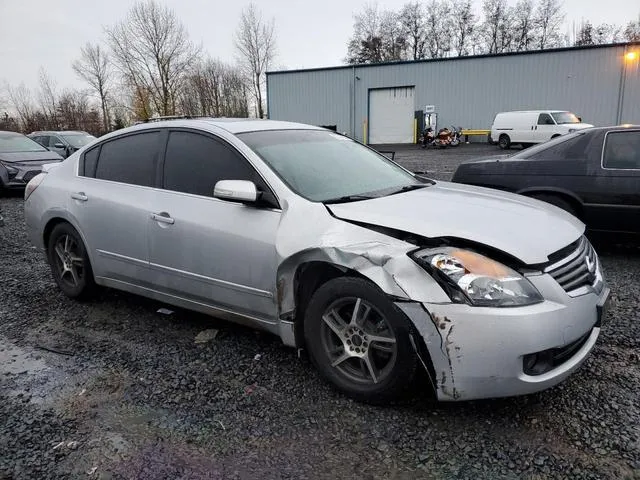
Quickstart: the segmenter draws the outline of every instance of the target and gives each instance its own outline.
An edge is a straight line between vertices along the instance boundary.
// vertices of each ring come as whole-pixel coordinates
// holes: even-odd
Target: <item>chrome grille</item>
[[[598,260],[594,249],[585,237],[582,237],[578,243],[577,248],[563,259],[546,268],[545,271],[551,275],[565,291],[570,292],[586,286],[594,286],[597,281],[598,273]]]

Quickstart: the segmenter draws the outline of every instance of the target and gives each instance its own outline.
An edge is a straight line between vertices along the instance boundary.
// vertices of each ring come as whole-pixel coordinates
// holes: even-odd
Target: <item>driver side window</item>
[[[254,182],[258,190],[263,193],[263,199],[271,206],[278,205],[275,197],[252,165],[229,145],[212,137],[194,132],[174,130],[170,132],[165,157],[163,173],[163,189],[208,197],[212,197],[216,183],[221,180],[246,180]]]
[[[555,123],[550,115],[544,113],[539,115],[538,121],[538,125],[555,125]]]

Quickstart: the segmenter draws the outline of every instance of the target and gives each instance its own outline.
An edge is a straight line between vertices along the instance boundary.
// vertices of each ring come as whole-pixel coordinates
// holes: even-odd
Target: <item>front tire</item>
[[[89,258],[79,233],[69,223],[61,223],[56,225],[50,235],[47,250],[49,262],[54,279],[59,288],[67,297],[75,299],[83,299],[89,297],[95,289],[95,282]]]
[[[379,289],[367,281],[359,278],[340,277],[323,284],[313,295],[307,307],[304,322],[305,341],[311,358],[321,375],[338,389],[355,400],[377,404],[386,403],[399,397],[406,392],[416,373],[417,356],[410,339],[412,328],[409,320]]]

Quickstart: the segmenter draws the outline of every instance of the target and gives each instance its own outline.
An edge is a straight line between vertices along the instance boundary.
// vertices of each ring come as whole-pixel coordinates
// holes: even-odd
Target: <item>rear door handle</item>
[[[172,218],[170,216],[167,212],[162,212],[160,213],[152,213],[151,216],[152,219],[160,223],[170,224],[174,224],[175,220]]]
[[[72,199],[80,201],[85,202],[88,200],[88,196],[83,192],[78,192],[76,193],[72,193],[71,196]]]

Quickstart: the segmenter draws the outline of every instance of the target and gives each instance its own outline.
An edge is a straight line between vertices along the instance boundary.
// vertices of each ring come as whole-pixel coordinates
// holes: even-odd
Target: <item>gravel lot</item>
[[[466,478],[470,479],[521,478],[640,478],[640,250],[637,243],[618,244],[614,239],[600,239],[597,243],[614,298],[599,344],[582,369],[563,384],[543,393],[517,398],[456,404],[436,404],[424,392],[403,403],[384,408],[361,405],[342,397],[322,382],[306,358],[282,346],[276,338],[182,310],[167,316],[156,311],[163,305],[115,291],[104,291],[88,304],[67,300],[54,286],[46,263],[27,241],[24,230],[21,197],[0,198],[6,225],[0,228],[0,479],[92,478],[113,479],[296,478]],[[463,158],[497,153],[497,148],[484,145],[464,145],[447,151],[400,149],[395,159],[415,170],[425,170],[433,177],[446,180]],[[200,332],[217,329],[216,337],[198,344]]]

